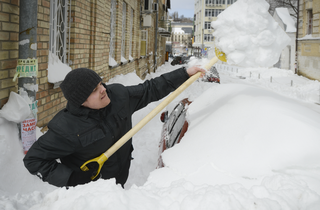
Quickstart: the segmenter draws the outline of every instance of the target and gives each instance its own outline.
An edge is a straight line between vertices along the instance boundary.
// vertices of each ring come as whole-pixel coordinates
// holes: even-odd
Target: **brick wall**
[[[148,29],[148,53],[153,53],[142,58],[140,55],[140,1],[132,0],[117,0],[116,53],[115,60],[119,65],[113,68],[109,67],[110,27],[110,12],[111,0],[71,0],[71,7],[70,53],[70,67],[74,69],[82,67],[93,69],[102,77],[104,82],[117,75],[122,74],[126,74],[135,71],[142,79],[149,72],[154,71],[154,50],[155,30],[154,26]],[[50,34],[50,0],[38,0],[37,43],[38,74],[37,78],[38,90],[37,94],[38,106],[38,119],[37,126],[42,127],[46,126],[56,113],[64,108],[67,102],[62,93],[61,88],[54,88],[54,84],[48,83],[48,75],[47,71],[48,65],[49,44]],[[1,50],[0,55],[0,106],[2,107],[8,99],[10,91],[17,91],[17,83],[11,82],[15,72],[19,51],[19,0],[0,0],[0,46]],[[122,6],[124,2],[127,4],[126,26],[127,32],[125,39],[125,46],[126,50],[125,57],[129,62],[125,63],[121,63],[122,12]],[[158,35],[158,55],[162,53],[164,54],[158,58],[158,67],[164,63],[165,47],[165,40]],[[134,12],[133,27],[132,34],[129,34],[130,12],[132,8]],[[130,36],[132,36],[132,54],[133,60],[129,61],[129,54]],[[154,22],[156,14],[152,14]]]
[[[17,65],[17,61],[19,54],[18,52],[19,48],[19,0],[0,0],[0,108],[7,102],[10,92],[13,91],[17,92],[17,82],[13,82],[12,80],[15,73],[15,68]]]

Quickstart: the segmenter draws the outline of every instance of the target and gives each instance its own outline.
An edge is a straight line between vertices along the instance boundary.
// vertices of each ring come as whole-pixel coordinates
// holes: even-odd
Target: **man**
[[[105,85],[97,73],[92,70],[84,68],[75,69],[69,72],[60,86],[65,97],[68,101],[66,108],[58,113],[48,124],[49,130],[37,140],[29,150],[24,159],[25,166],[31,174],[39,176],[42,180],[59,187],[68,186],[74,186],[87,183],[91,181],[91,176],[95,173],[97,166],[93,164],[89,165],[89,171],[81,171],[80,166],[87,161],[100,155],[108,149],[119,139],[132,128],[132,114],[136,111],[146,106],[151,102],[159,100],[167,95],[178,87],[192,75],[200,71],[203,75],[206,71],[198,67],[192,67],[186,70],[184,67],[177,70],[162,75],[154,79],[148,80],[141,84],[127,87],[120,84]],[[127,142],[105,162],[98,177],[104,179],[115,178],[116,182],[124,186],[128,176],[133,148],[132,145],[132,138]]]

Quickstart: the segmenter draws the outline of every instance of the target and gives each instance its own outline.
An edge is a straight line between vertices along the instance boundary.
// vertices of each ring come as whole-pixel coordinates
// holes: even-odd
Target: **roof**
[[[193,28],[186,27],[182,27],[182,30],[186,33],[191,34],[193,30]]]
[[[278,15],[281,20],[285,25],[286,26],[285,29],[286,32],[296,32],[295,22],[294,21],[292,17],[291,17],[287,8],[276,8],[275,11],[277,15]]]
[[[191,22],[192,23],[180,22],[172,22],[171,24],[172,26],[179,25],[188,26],[193,27],[193,23]]]
[[[180,28],[172,28],[172,32],[175,33],[179,33],[183,34],[186,32]]]

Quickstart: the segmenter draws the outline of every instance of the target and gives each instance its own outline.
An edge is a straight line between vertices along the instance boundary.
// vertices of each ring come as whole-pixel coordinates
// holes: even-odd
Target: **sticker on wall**
[[[18,64],[16,68],[16,72],[14,76],[13,81],[17,81],[15,80],[19,77],[36,77],[38,73],[38,60],[36,59],[18,59]]]
[[[32,118],[31,118],[24,120],[21,124],[21,137],[24,153],[26,154],[30,148],[37,139],[36,138],[36,123],[37,123],[36,119]]]
[[[34,101],[30,104],[29,105],[31,111],[35,119],[37,120],[37,110],[38,112],[37,106],[38,100],[37,100],[35,101]]]

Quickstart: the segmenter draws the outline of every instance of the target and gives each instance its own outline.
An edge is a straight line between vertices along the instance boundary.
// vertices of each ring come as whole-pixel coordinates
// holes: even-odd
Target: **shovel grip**
[[[104,163],[104,162],[108,160],[108,158],[104,153],[99,156],[90,160],[89,160],[83,164],[80,168],[82,171],[87,171],[90,169],[87,167],[87,163],[88,164],[92,162],[97,162],[99,166],[97,171],[96,174],[91,177],[91,180],[94,180],[100,172],[102,167]]]

